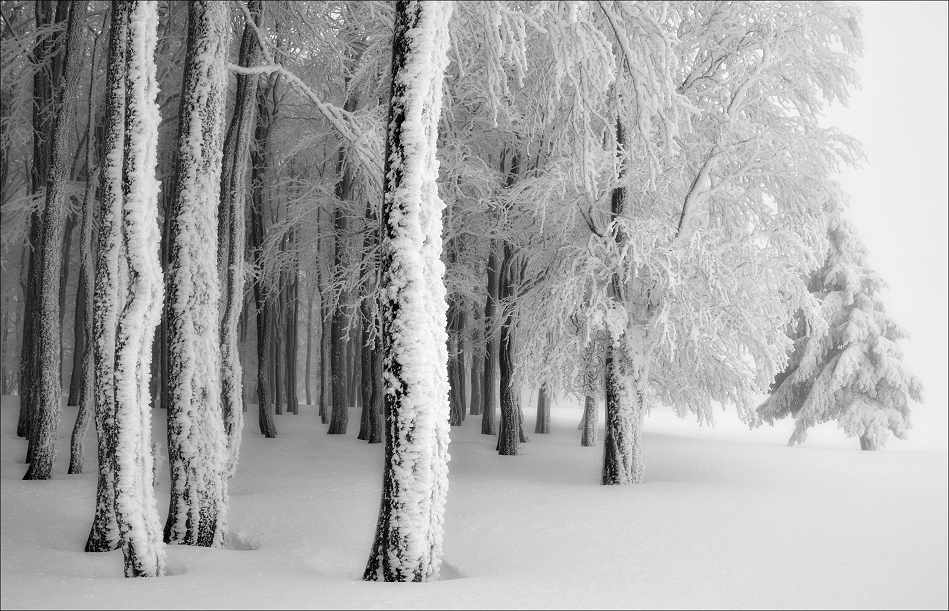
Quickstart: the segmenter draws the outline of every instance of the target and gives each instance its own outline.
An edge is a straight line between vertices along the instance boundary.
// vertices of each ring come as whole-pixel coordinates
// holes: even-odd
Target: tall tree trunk
[[[246,175],[256,119],[257,77],[238,74],[235,109],[227,132],[225,150],[230,155],[222,164],[221,199],[220,203],[218,265],[225,271],[221,277],[225,279],[220,333],[221,357],[222,413],[230,458],[228,472],[232,476],[236,473],[243,427],[243,374],[238,337],[238,322],[247,318],[244,306],[244,259],[246,247],[245,217]],[[240,66],[256,65],[259,53],[254,27],[260,26],[263,20],[264,6],[262,0],[250,0],[247,5],[254,23],[245,24],[240,47],[238,62]]]
[[[274,313],[272,324],[272,339],[271,352],[273,367],[273,375],[272,382],[274,390],[275,406],[274,415],[283,415],[283,394],[284,390],[283,361],[284,354],[283,350],[284,336],[283,324],[285,317],[285,274],[281,272],[278,278],[278,285],[275,292]]]
[[[412,3],[401,0],[396,4],[390,103],[385,158],[384,215],[385,237],[382,244],[383,343],[385,354],[387,429],[382,499],[376,533],[364,579],[371,581],[434,581],[438,576],[442,550],[442,518],[447,495],[448,395],[444,268],[441,262],[442,202],[437,196],[435,147],[449,40],[448,29],[452,3]]]
[[[496,415],[498,404],[498,382],[497,378],[498,340],[495,330],[497,315],[497,301],[499,282],[498,274],[500,265],[498,258],[496,241],[492,239],[489,248],[489,255],[487,265],[487,287],[484,312],[485,342],[485,355],[483,363],[483,393],[482,434],[491,435],[497,434]]]
[[[516,455],[521,438],[522,421],[519,415],[519,398],[514,387],[514,339],[513,318],[510,313],[503,313],[500,334],[499,354],[501,419],[497,449],[500,455]],[[500,300],[504,301],[512,295],[514,283],[513,256],[513,248],[508,242],[503,245],[504,259],[501,267],[499,293]]]
[[[550,397],[549,397],[546,384],[542,384],[538,393],[536,420],[534,434],[549,434],[550,430]]]
[[[172,207],[172,236],[168,277],[170,356],[169,384],[172,388],[172,400],[168,408],[168,446],[171,487],[168,516],[164,528],[165,542],[223,548],[228,512],[227,476],[230,461],[221,402],[220,285],[217,262],[222,140],[228,75],[226,63],[231,28],[227,4],[207,1],[190,2],[187,52],[179,122],[176,192]]]
[[[158,251],[157,210],[159,186],[156,175],[158,128],[160,120],[156,96],[154,54],[157,41],[157,7],[154,3],[133,4],[130,12],[127,59],[128,63],[125,126],[125,155],[123,167],[123,222],[125,251],[127,256],[129,300],[118,319],[116,335],[115,382],[115,514],[122,544],[126,577],[164,575],[165,554],[153,483],[153,457],[151,449],[151,414],[148,384],[152,339],[160,317],[163,286]]]
[[[328,434],[345,434],[348,422],[348,394],[346,385],[347,379],[346,365],[348,361],[345,354],[344,337],[346,297],[342,291],[333,310],[330,332],[332,379],[332,412]],[[352,197],[353,179],[351,172],[346,167],[344,153],[341,149],[337,164],[337,181],[335,189],[338,201],[333,215],[334,239],[334,251],[333,278],[335,283],[339,284],[348,262],[346,256],[346,237],[348,226],[342,202],[347,201]],[[353,111],[357,105],[357,98],[351,94],[344,103],[344,110]]]
[[[42,272],[41,249],[43,214],[41,210],[34,210],[30,216],[26,266],[27,272],[24,295],[23,326],[19,379],[19,411],[17,435],[32,440],[31,427],[38,394],[37,336],[39,332],[40,277]],[[33,79],[33,98],[32,115],[33,151],[30,177],[32,194],[37,195],[46,188],[49,171],[52,160],[52,137],[56,112],[56,93],[60,87],[62,55],[56,55],[58,36],[48,34],[39,40],[29,60],[36,66]],[[38,0],[34,6],[37,32],[65,19],[66,12],[54,14],[54,4],[49,0]],[[67,8],[67,3],[60,3],[59,8]],[[26,462],[32,461],[29,450]]]
[[[605,363],[606,388],[606,428],[604,442],[604,461],[601,481],[605,485],[642,483],[644,468],[642,457],[641,434],[644,412],[642,388],[646,381],[645,358],[643,351],[644,328],[630,319],[624,334],[612,340],[607,347]],[[615,219],[623,214],[627,195],[625,187],[617,187],[612,191],[611,214]],[[614,275],[611,284],[612,298],[621,304],[625,303],[625,287],[619,277]],[[617,148],[622,149],[625,144],[625,128],[617,119]],[[620,243],[628,239],[619,230],[614,238]],[[633,352],[629,352],[631,344]]]
[[[87,237],[85,227],[89,223],[85,217],[87,196],[83,197],[80,233],[80,265],[75,302],[73,328],[73,356],[71,366],[68,396],[66,404],[71,406],[80,404],[81,390],[84,376],[83,361],[82,356],[85,352],[86,338],[86,331],[85,324],[88,295],[83,257],[88,247],[84,241]],[[87,191],[89,188],[87,177]]]
[[[471,352],[470,382],[471,396],[469,410],[469,415],[481,415],[483,412],[483,401],[482,397],[483,383],[483,373],[484,359],[478,357],[475,348],[484,336],[483,313],[481,309],[476,305],[474,309],[474,335],[471,345]]]
[[[297,367],[298,302],[299,271],[294,257],[294,266],[291,279],[287,287],[286,354],[286,379],[287,413],[299,414],[299,404],[297,394],[297,379],[296,375]],[[295,248],[293,242],[291,232],[291,248]]]
[[[372,392],[372,347],[368,344],[369,328],[369,317],[368,308],[363,308],[360,333],[359,354],[361,362],[360,375],[361,414],[360,421],[360,428],[356,439],[368,441],[371,433],[370,414],[373,407],[371,398]]]
[[[258,396],[258,422],[261,434],[268,438],[274,438],[277,434],[269,404],[270,399],[269,372],[270,364],[269,353],[271,341],[271,298],[265,280],[259,276],[254,279],[254,295],[256,308],[258,369],[257,374]],[[255,131],[255,139],[257,144],[251,151],[252,183],[252,198],[251,223],[255,266],[261,267],[263,256],[262,250],[264,241],[263,209],[264,205],[263,197],[267,159],[266,151],[271,119],[271,112],[266,93],[258,87],[257,96],[257,121]]]
[[[85,26],[87,2],[74,2],[70,7],[65,45],[65,67],[59,105],[52,137],[52,163],[46,185],[46,195],[41,244],[42,271],[40,275],[39,312],[37,359],[38,365],[36,409],[31,428],[31,463],[23,479],[29,480],[50,478],[56,454],[56,446],[61,416],[61,379],[60,286],[63,261],[61,255],[67,211],[65,191],[69,168],[69,126],[75,114],[76,95],[83,52],[81,29]]]
[[[121,544],[115,504],[116,450],[117,438],[115,381],[116,353],[116,324],[119,314],[124,310],[128,284],[127,258],[124,251],[123,205],[124,201],[122,180],[125,151],[125,131],[128,28],[130,2],[112,2],[107,83],[105,131],[101,178],[101,196],[98,215],[100,219],[92,300],[93,330],[93,393],[97,443],[98,471],[95,514],[85,548],[87,552],[113,551]]]
[[[308,291],[307,308],[306,341],[305,372],[305,379],[304,381],[306,402],[308,406],[313,406],[312,379],[312,359],[313,337],[313,305],[315,298],[315,290]]]

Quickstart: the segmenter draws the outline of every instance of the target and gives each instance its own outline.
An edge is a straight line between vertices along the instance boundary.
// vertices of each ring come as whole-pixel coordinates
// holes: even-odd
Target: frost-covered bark
[[[128,269],[128,300],[117,322],[114,388],[115,396],[115,512],[122,544],[126,577],[164,575],[165,554],[153,485],[153,459],[151,451],[151,412],[149,383],[153,336],[160,317],[163,292],[162,274],[158,253],[160,238],[157,217],[159,182],[156,177],[158,128],[160,123],[154,57],[157,40],[157,2],[135,2],[130,9],[128,33],[124,162],[123,167],[123,235]]]
[[[442,212],[444,205],[437,193],[436,141],[444,72],[447,65],[448,26],[453,7],[451,3],[399,2],[396,6],[388,132],[385,161],[384,228],[382,270],[384,367],[387,435],[382,500],[376,533],[364,579],[370,581],[431,581],[437,579],[441,561],[444,512],[448,482],[448,403],[446,306],[441,255]]]
[[[60,95],[60,102],[52,136],[52,162],[47,180],[41,244],[41,265],[36,356],[38,364],[37,378],[33,385],[35,410],[32,418],[30,435],[31,455],[30,465],[23,480],[50,479],[54,462],[61,415],[62,390],[61,383],[60,293],[62,280],[62,249],[67,211],[66,202],[66,185],[69,169],[69,129],[75,115],[76,93],[83,53],[81,31],[85,23],[87,2],[73,2],[70,9],[65,44],[65,67]]]
[[[604,441],[604,456],[602,479],[603,485],[641,483],[644,471],[641,443],[641,431],[644,418],[643,393],[645,359],[643,355],[644,347],[643,327],[628,319],[628,312],[625,327],[615,324],[609,325],[611,336],[607,349],[604,368],[605,382],[606,422]],[[630,289],[619,275],[614,275],[611,282],[611,298],[614,303],[616,312],[627,312],[631,309],[628,294]],[[626,211],[627,186],[614,188],[611,194],[611,213],[614,219],[622,217]],[[616,145],[619,153],[625,147],[627,140],[625,127],[619,117],[616,122]],[[612,239],[622,249],[628,241],[628,237],[623,229],[616,227]]]
[[[642,378],[641,370],[637,369],[625,346],[618,346],[618,341],[608,347],[605,362],[606,388],[606,423],[604,439],[604,457],[601,484],[606,485],[642,483],[644,468],[642,456],[641,436],[644,413],[640,385]],[[596,426],[595,418],[591,422],[588,415],[587,426]]]
[[[840,220],[829,232],[830,249],[824,265],[812,278],[811,289],[821,300],[820,318],[807,320],[802,313],[797,317],[801,333],[787,368],[777,376],[771,395],[758,409],[758,414],[769,423],[790,415],[795,418],[795,428],[788,445],[804,442],[811,426],[834,419],[849,437],[859,437],[862,450],[875,450],[883,447],[890,432],[900,439],[905,438],[910,427],[908,399],[921,401],[922,385],[902,362],[902,352],[897,343],[908,336],[886,312],[879,294],[886,284],[867,264],[867,253],[853,226],[847,220]]]
[[[168,517],[164,529],[165,542],[223,548],[228,508],[227,483],[230,460],[221,403],[221,354],[219,328],[220,285],[217,265],[218,215],[227,70],[226,63],[230,33],[229,10],[225,3],[196,1],[189,4],[188,46],[180,113],[176,188],[172,206],[172,224],[168,278],[169,366],[170,403],[168,407],[168,445],[171,486]]]
[[[224,271],[225,287],[222,308],[221,335],[221,392],[222,410],[229,451],[229,474],[234,475],[237,467],[243,423],[242,366],[239,356],[238,327],[244,301],[244,254],[246,246],[245,225],[246,174],[256,118],[257,77],[238,74],[235,110],[228,130],[225,147],[229,154],[222,167],[218,260],[219,267]],[[257,63],[258,47],[252,24],[245,24],[240,50],[239,66],[251,66]],[[253,0],[247,6],[257,26],[263,20],[263,1]]]
[[[127,286],[127,264],[124,253],[122,218],[124,201],[122,179],[125,144],[125,113],[129,2],[112,2],[106,102],[105,137],[101,174],[100,218],[92,302],[93,320],[93,394],[95,423],[97,436],[98,472],[95,517],[84,549],[88,552],[116,550],[120,543],[115,511],[115,450],[117,439],[115,415],[115,362],[117,316],[125,306]]]

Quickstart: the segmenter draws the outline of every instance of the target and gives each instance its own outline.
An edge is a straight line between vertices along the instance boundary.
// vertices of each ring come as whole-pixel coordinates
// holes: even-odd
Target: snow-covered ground
[[[348,436],[328,436],[312,408],[301,406],[300,415],[276,416],[279,437],[268,440],[257,434],[255,405],[247,415],[239,472],[230,485],[231,513],[227,550],[169,547],[169,577],[154,579],[123,579],[121,553],[87,554],[82,551],[94,508],[95,475],[93,434],[87,438],[88,474],[67,476],[69,436],[76,408],[65,408],[57,467],[52,482],[21,482],[26,443],[15,435],[17,398],[2,397],[2,523],[0,601],[2,608],[679,608],[947,608],[947,453],[898,450],[898,440],[881,452],[860,452],[854,439],[833,447],[818,443],[787,449],[785,432],[768,429],[750,432],[731,426],[702,429],[664,413],[652,413],[645,426],[646,484],[609,488],[597,485],[602,448],[579,447],[579,406],[554,408],[551,435],[533,435],[518,457],[499,457],[494,451],[495,439],[480,435],[479,416],[453,428],[442,581],[428,584],[365,583],[360,580],[370,549],[381,489],[383,447],[355,440],[359,414],[352,410]],[[167,466],[158,492],[162,520],[168,508]],[[155,410],[154,437],[164,444],[163,411]],[[533,404],[525,404],[528,428],[533,431]]]

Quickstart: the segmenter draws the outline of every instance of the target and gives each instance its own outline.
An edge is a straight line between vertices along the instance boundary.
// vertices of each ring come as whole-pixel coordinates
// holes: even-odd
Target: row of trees
[[[70,404],[79,404],[70,472],[81,472],[84,428],[96,421],[99,467],[96,516],[86,550],[125,549],[127,576],[163,574],[163,541],[221,547],[227,528],[227,479],[237,471],[245,407],[256,398],[260,434],[277,437],[275,413],[299,413],[297,393],[316,405],[330,435],[347,433],[349,406],[362,407],[359,439],[387,445],[383,499],[366,579],[426,581],[437,577],[447,484],[448,428],[476,414],[501,455],[514,455],[527,439],[519,391],[527,383],[539,388],[535,434],[548,433],[550,397],[566,393],[585,398],[583,445],[596,445],[596,403],[606,402],[603,484],[638,483],[644,476],[640,429],[649,404],[662,404],[711,422],[713,405],[732,405],[752,425],[793,414],[800,442],[811,425],[834,418],[868,450],[909,428],[907,397],[920,401],[920,385],[899,363],[898,330],[879,304],[878,284],[847,221],[835,171],[861,158],[857,142],[818,121],[826,103],[846,101],[860,48],[859,13],[849,3],[541,3],[250,2],[2,2],[3,248],[4,267],[20,265],[19,285],[3,283],[4,386],[20,393],[19,435],[29,438],[27,479],[49,479],[60,422],[67,303],[74,302]],[[162,534],[153,495],[149,408],[167,407],[172,500]],[[8,328],[20,333],[19,376],[8,375]],[[75,294],[67,290],[70,267],[79,269]],[[756,398],[773,384],[774,395],[756,410]]]

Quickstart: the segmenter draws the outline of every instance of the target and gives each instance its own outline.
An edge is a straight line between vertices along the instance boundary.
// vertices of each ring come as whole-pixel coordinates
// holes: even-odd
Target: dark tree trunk
[[[538,393],[536,420],[534,434],[549,434],[550,430],[550,398],[548,394],[546,384],[542,384]]]
[[[19,392],[20,399],[17,435],[32,440],[31,426],[36,409],[38,372],[37,356],[39,324],[39,312],[42,265],[42,238],[43,210],[34,210],[30,216],[28,247],[27,280],[25,284],[23,330],[21,345]],[[52,138],[56,109],[56,93],[60,88],[62,57],[57,51],[59,35],[47,35],[39,40],[29,60],[37,67],[33,79],[33,98],[32,114],[33,152],[30,178],[32,194],[37,195],[46,187],[52,157]],[[49,0],[40,0],[35,3],[34,10],[37,30],[45,29],[54,24],[60,24],[65,18],[65,12],[54,14],[54,4]],[[59,7],[66,8],[68,3],[62,2]],[[30,462],[31,458],[29,449],[26,462]]]
[[[314,291],[310,291],[308,295],[307,304],[306,344],[305,369],[305,395],[307,406],[314,406],[312,388],[313,384],[312,375],[312,360],[313,336],[313,304],[315,297]]]
[[[61,413],[61,382],[60,285],[63,262],[61,256],[67,211],[65,190],[69,167],[69,126],[75,115],[76,97],[83,46],[81,31],[85,23],[87,2],[74,2],[70,6],[65,44],[65,68],[52,140],[52,162],[46,184],[46,195],[41,244],[42,272],[40,276],[38,346],[36,355],[38,363],[38,393],[30,436],[32,449],[30,466],[23,478],[29,480],[50,478],[55,456]]]
[[[498,342],[497,335],[495,331],[497,314],[498,281],[499,263],[497,253],[497,246],[495,240],[491,240],[489,248],[489,256],[487,264],[487,287],[484,312],[485,340],[485,355],[483,363],[483,390],[482,434],[493,435],[497,434],[496,413],[498,405],[498,385],[497,374]]]
[[[283,348],[284,340],[284,331],[283,324],[286,318],[285,301],[285,274],[281,272],[274,305],[275,315],[273,319],[273,325],[271,353],[273,365],[273,384],[275,400],[275,415],[283,415],[284,373],[284,352]]]
[[[271,340],[271,300],[268,289],[263,278],[256,277],[253,286],[256,308],[258,369],[257,373],[258,397],[258,422],[261,434],[268,438],[275,438],[277,434],[269,402],[270,398],[269,376],[270,362],[269,355]],[[271,112],[267,94],[261,87],[257,90],[257,121],[255,131],[256,146],[251,149],[252,179],[252,200],[251,221],[254,257],[255,263],[259,268],[262,264],[264,235],[263,214],[263,194],[265,187],[265,176],[267,160],[266,151],[271,119]]]
[[[287,285],[288,302],[287,306],[286,343],[286,383],[287,409],[288,413],[299,414],[299,404],[297,394],[297,380],[296,376],[297,366],[298,301],[299,272],[294,268],[292,281]],[[291,248],[292,246],[292,232],[291,234]]]
[[[222,164],[221,196],[219,212],[219,233],[218,266],[222,270],[223,298],[220,336],[222,369],[222,409],[230,456],[229,474],[233,475],[236,471],[243,425],[243,413],[246,409],[243,387],[243,373],[238,332],[246,333],[246,310],[244,306],[244,260],[247,242],[245,224],[246,175],[256,118],[257,78],[238,74],[234,113],[228,129],[224,149],[228,156]],[[242,66],[257,65],[259,51],[253,24],[245,24],[240,47],[238,64]],[[258,27],[263,21],[263,1],[250,0],[247,6],[254,22]]]
[[[356,439],[368,441],[371,436],[370,414],[373,408],[372,401],[372,348],[368,342],[369,308],[365,307],[362,312],[361,339],[359,346],[359,350],[361,362],[360,389],[361,399],[361,407],[360,428]]]
[[[514,339],[513,318],[510,313],[502,313],[502,322],[500,332],[499,360],[500,372],[501,415],[500,430],[497,449],[500,455],[517,455],[518,445],[522,439],[522,419],[520,415],[519,399],[514,386]],[[514,284],[514,255],[513,248],[508,242],[503,245],[504,259],[501,267],[499,297],[502,302],[512,296]]]
[[[79,386],[77,394],[79,409],[71,437],[69,474],[78,474],[82,472],[84,457],[84,440],[94,409],[92,398],[93,378],[91,341],[93,330],[93,318],[92,307],[87,306],[87,300],[91,299],[95,280],[93,266],[93,227],[98,219],[94,220],[94,198],[99,169],[92,170],[94,162],[93,151],[100,143],[94,141],[95,121],[93,109],[93,97],[91,90],[87,107],[88,115],[86,149],[86,183],[81,213],[80,249],[79,256],[79,287],[77,295],[75,326],[82,329],[82,333],[76,332],[76,352],[78,358],[74,356],[74,363],[79,362],[78,375],[74,365],[73,376],[74,381],[78,376]],[[90,64],[95,68],[95,58],[96,48],[94,43]],[[83,338],[80,352],[79,337]]]

